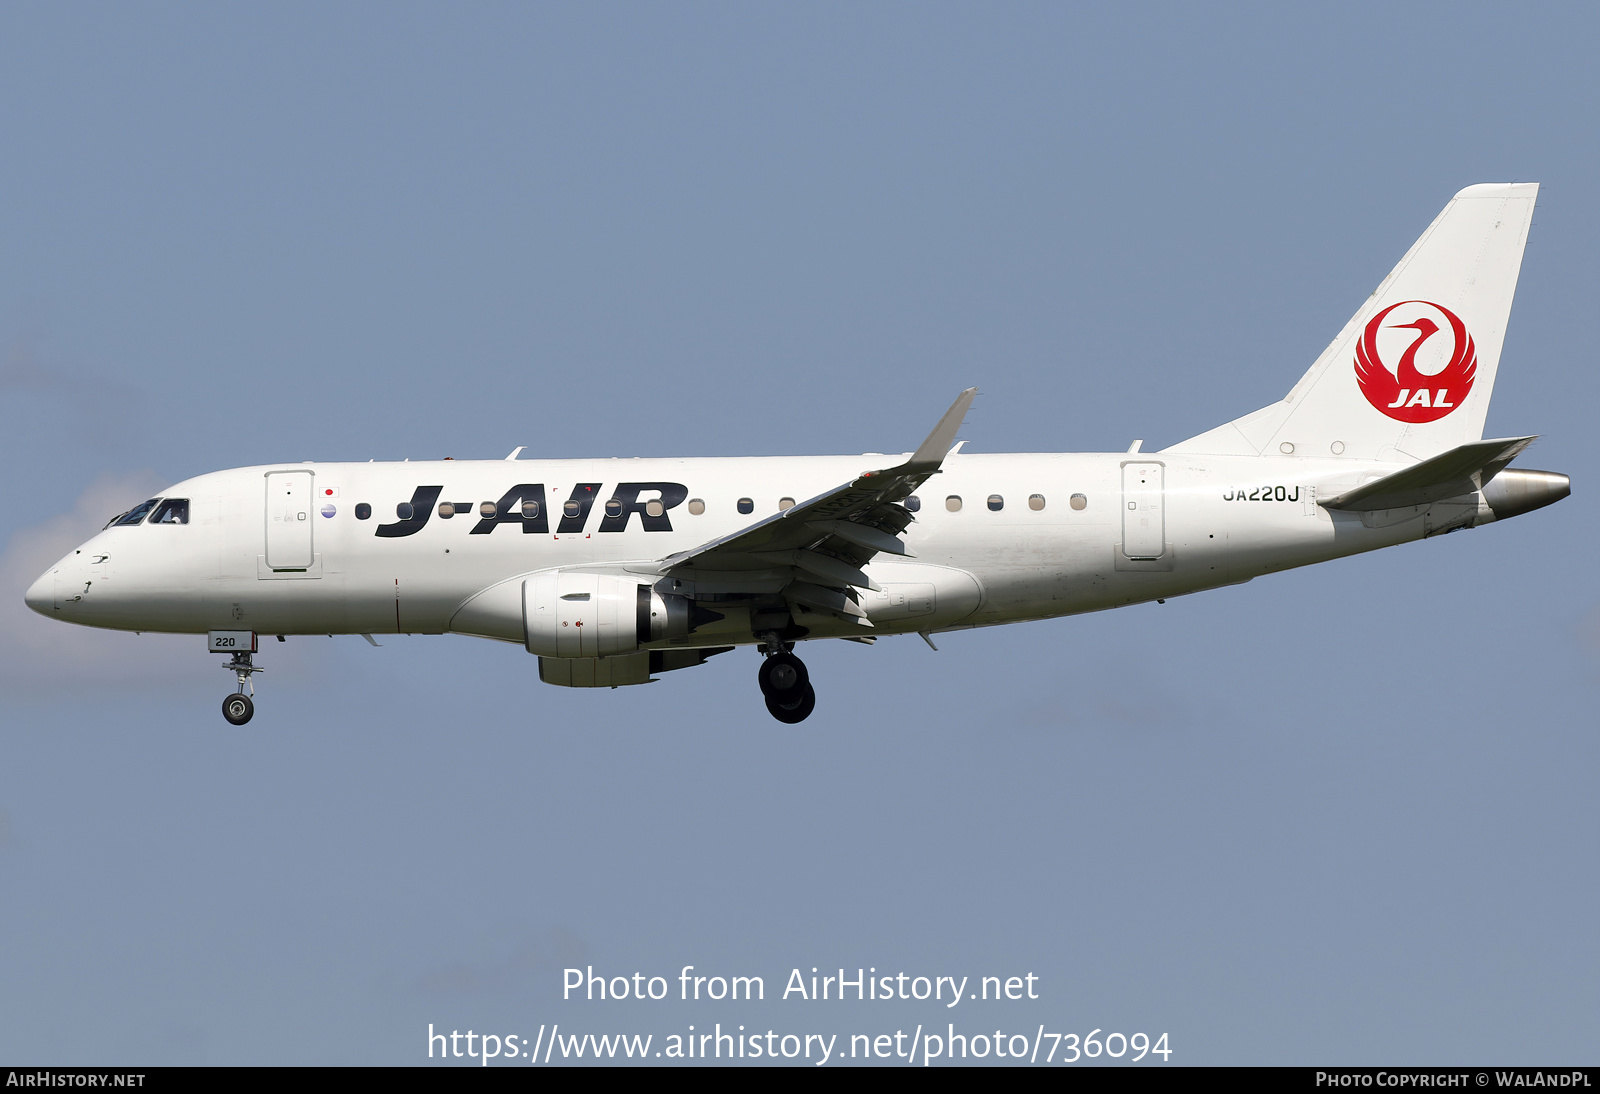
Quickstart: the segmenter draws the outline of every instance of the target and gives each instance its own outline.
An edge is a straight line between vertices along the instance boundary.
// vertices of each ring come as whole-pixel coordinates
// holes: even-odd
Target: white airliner
[[[1566,475],[1507,467],[1535,438],[1481,439],[1538,186],[1476,185],[1459,192],[1289,393],[1269,406],[1158,452],[968,455],[952,444],[976,389],[965,390],[922,444],[906,456],[588,460],[506,460],[281,464],[221,471],[186,480],[120,515],[34,582],[25,600],[38,613],[70,623],[127,630],[205,634],[239,682],[222,709],[234,725],[250,720],[258,636],[451,632],[524,644],[545,682],[577,688],[641,684],[744,644],[764,653],[758,679],[770,713],[784,723],[803,721],[816,703],[796,642],[938,632],[1088,612],[1244,582],[1256,576],[1505,519],[1557,501],[1570,493]]]

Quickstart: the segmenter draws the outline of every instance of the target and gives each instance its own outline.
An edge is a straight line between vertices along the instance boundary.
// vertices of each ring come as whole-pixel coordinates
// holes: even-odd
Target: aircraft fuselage
[[[64,621],[129,630],[188,633],[234,628],[273,634],[483,633],[484,628],[451,626],[462,606],[485,589],[532,572],[560,567],[607,568],[652,575],[660,560],[747,526],[789,499],[805,500],[837,487],[883,457],[872,456],[285,464],[220,471],[177,483],[161,497],[188,499],[188,522],[108,527],[64,559],[29,592],[29,603]],[[1307,458],[1201,457],[1158,453],[953,455],[919,492],[915,522],[902,535],[910,557],[878,556],[866,570],[883,587],[933,585],[931,604],[897,605],[865,593],[870,633],[839,625],[815,636],[906,633],[1070,615],[1198,591],[1495,519],[1482,497],[1366,515],[1330,512],[1315,501],[1405,465]],[[304,497],[275,512],[268,478],[303,477]],[[757,638],[723,626],[674,645],[740,644]],[[274,532],[306,557],[271,558]],[[690,592],[713,604],[720,595],[711,579]],[[932,567],[970,576],[946,589]],[[511,631],[486,636],[522,640]]]

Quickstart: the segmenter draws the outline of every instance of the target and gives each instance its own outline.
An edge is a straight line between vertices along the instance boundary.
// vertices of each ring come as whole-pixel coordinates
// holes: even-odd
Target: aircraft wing
[[[888,469],[865,472],[852,481],[724,537],[662,560],[662,574],[712,584],[724,592],[777,593],[802,610],[835,615],[871,627],[856,600],[855,588],[878,589],[861,569],[878,553],[909,554],[899,536],[915,517],[900,502],[938,471],[978,389],[972,387],[961,393],[926,439],[906,461]]]

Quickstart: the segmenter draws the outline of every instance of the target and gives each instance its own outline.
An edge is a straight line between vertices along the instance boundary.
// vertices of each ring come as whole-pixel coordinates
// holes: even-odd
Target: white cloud
[[[22,693],[17,684],[72,684],[84,687],[160,683],[206,676],[209,664],[201,640],[195,636],[143,635],[76,626],[45,618],[25,606],[24,595],[31,583],[68,552],[100,530],[109,518],[159,491],[165,483],[149,471],[100,477],[79,496],[73,510],[14,533],[0,557],[0,678],[11,692]]]

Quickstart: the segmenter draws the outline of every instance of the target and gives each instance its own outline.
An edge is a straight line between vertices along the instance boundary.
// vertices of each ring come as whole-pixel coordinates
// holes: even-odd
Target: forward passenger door
[[[310,471],[270,472],[266,477],[266,563],[270,570],[306,570],[313,564],[312,480],[314,475]]]

